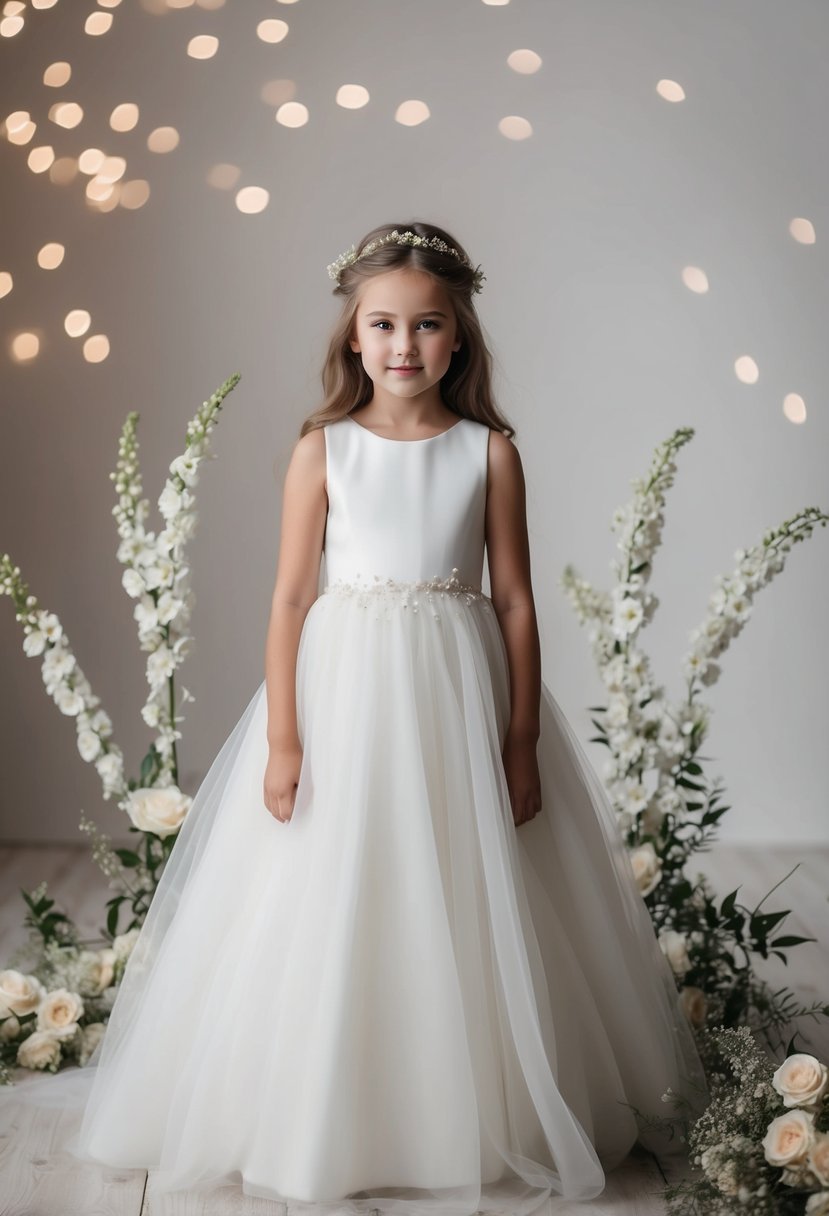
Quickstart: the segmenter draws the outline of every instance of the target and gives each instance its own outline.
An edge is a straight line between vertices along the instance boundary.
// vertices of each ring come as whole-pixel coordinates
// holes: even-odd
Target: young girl
[[[266,677],[220,752],[192,804],[129,961],[104,1039],[87,1067],[52,1079],[84,1096],[83,1122],[70,1147],[83,1160],[150,1169],[150,1191],[239,1185],[247,1194],[289,1202],[309,1212],[529,1213],[553,1193],[572,1200],[596,1197],[638,1137],[636,1114],[666,1114],[661,1097],[669,1086],[699,1111],[708,1098],[694,1039],[638,889],[609,801],[541,675],[520,455],[491,394],[489,357],[472,300],[484,278],[455,239],[432,224],[377,227],[328,268],[343,306],[324,365],[325,402],[304,423],[285,478],[279,561],[266,646]],[[485,550],[491,594],[481,589]]]

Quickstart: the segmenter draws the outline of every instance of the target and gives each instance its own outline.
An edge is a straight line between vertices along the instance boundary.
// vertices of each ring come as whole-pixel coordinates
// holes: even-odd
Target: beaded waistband
[[[365,597],[360,601],[366,604],[380,601],[392,601],[417,612],[422,598],[432,604],[434,596],[450,596],[468,603],[479,602],[485,607],[490,607],[491,601],[481,588],[470,584],[461,583],[458,577],[459,571],[455,566],[449,576],[441,579],[437,574],[430,579],[405,581],[388,578],[375,574],[371,583],[350,582],[343,580],[335,580],[323,587],[323,594],[332,594]]]

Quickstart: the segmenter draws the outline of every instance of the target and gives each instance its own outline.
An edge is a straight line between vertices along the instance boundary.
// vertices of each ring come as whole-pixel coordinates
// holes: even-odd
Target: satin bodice
[[[489,427],[466,417],[439,434],[422,440],[394,440],[379,436],[349,416],[325,426],[327,494],[329,503],[323,548],[327,581],[369,584],[376,578],[411,581],[448,577],[454,568],[461,583],[481,589],[483,570],[488,443]]]

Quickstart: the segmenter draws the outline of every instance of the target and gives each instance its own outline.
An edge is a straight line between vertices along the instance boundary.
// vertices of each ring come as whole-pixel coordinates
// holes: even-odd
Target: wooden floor
[[[240,1188],[212,1202],[195,1193],[151,1201],[145,1195],[147,1171],[96,1168],[51,1151],[65,1115],[22,1108],[11,1132],[0,1140],[0,1216],[231,1216],[285,1216],[285,1205],[244,1196]],[[751,908],[798,863],[802,863],[764,905],[764,911],[793,909],[781,931],[819,939],[789,951],[789,967],[775,958],[764,963],[761,973],[775,988],[790,985],[805,1004],[829,998],[829,845],[795,849],[785,845],[762,848],[719,847],[715,852],[697,856],[697,868],[704,871],[721,897],[742,882],[738,900]],[[26,940],[22,925],[25,907],[19,888],[29,890],[45,878],[49,894],[73,917],[84,935],[98,936],[107,892],[106,882],[90,859],[86,844],[76,847],[0,846],[0,969],[8,966],[11,953]],[[668,1166],[637,1146],[622,1166],[607,1175],[607,1185],[601,1197],[580,1204],[553,1199],[537,1211],[542,1216],[665,1216],[660,1194],[667,1181],[674,1181],[682,1167]],[[802,1022],[800,1046],[829,1062],[829,1021]],[[27,1071],[18,1069],[14,1075],[19,1084],[26,1083]]]

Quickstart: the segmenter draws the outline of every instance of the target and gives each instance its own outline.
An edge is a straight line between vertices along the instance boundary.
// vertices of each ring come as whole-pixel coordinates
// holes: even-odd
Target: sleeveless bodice
[[[377,578],[410,581],[449,577],[454,569],[461,584],[480,589],[482,584],[485,532],[488,426],[470,419],[461,419],[444,432],[426,439],[406,441],[380,437],[348,416],[323,427],[326,445],[328,511],[323,549],[327,581],[371,585]]]

